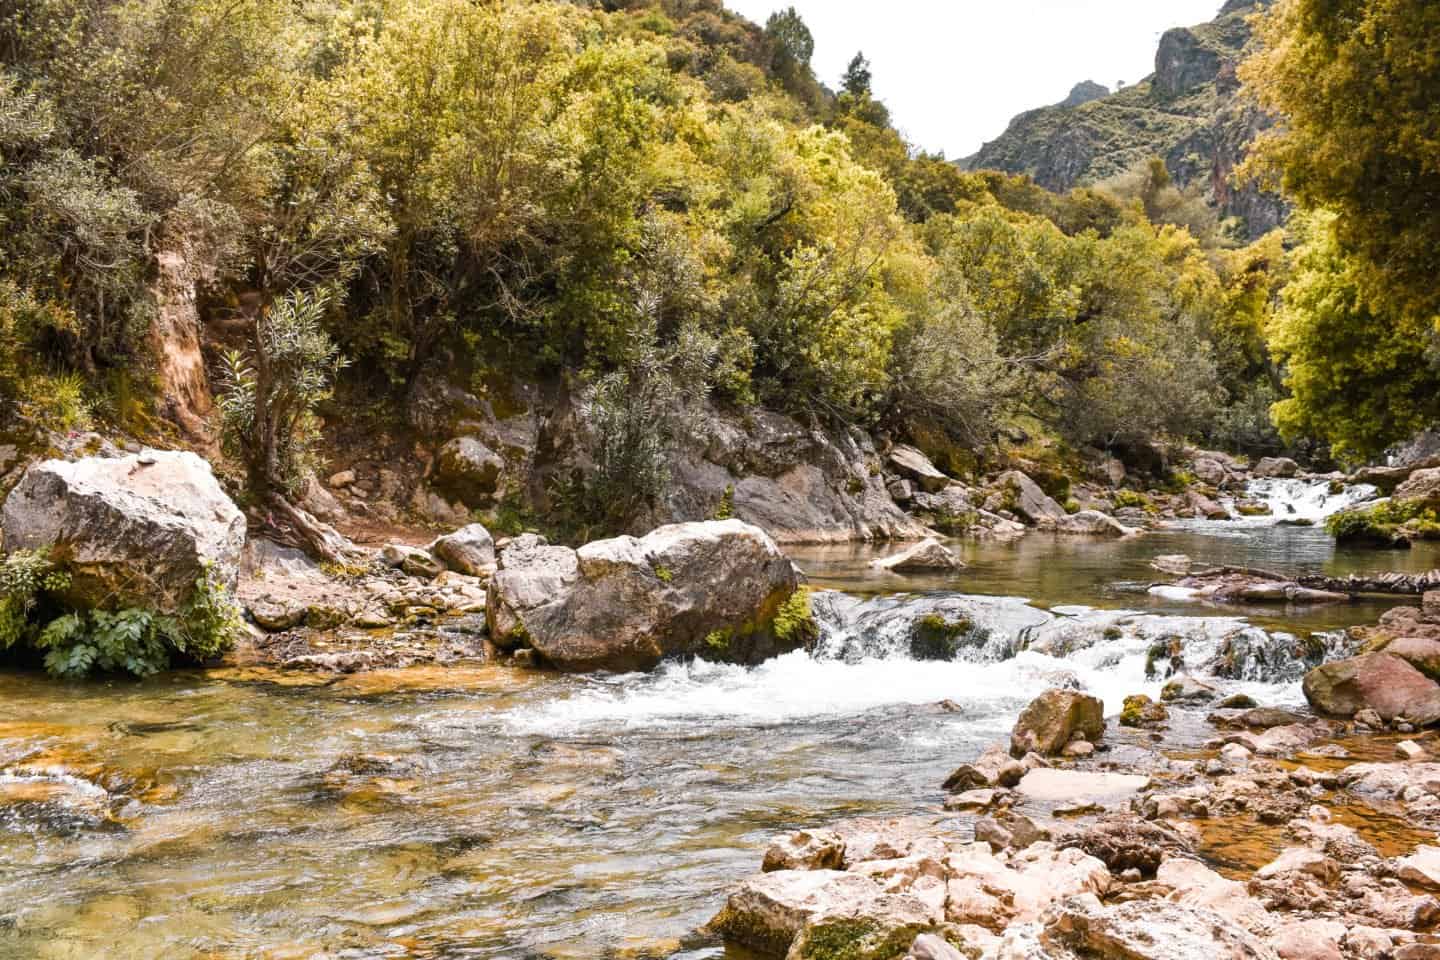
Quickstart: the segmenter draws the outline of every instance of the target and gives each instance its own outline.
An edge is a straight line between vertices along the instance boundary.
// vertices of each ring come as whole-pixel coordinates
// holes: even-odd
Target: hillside
[[[1269,119],[1241,94],[1235,70],[1251,35],[1247,18],[1269,0],[1230,0],[1213,21],[1192,27],[1168,30],[1157,48],[1154,73],[1138,84],[1095,98],[1096,84],[1086,81],[1061,103],[1032,110],[1015,117],[1005,132],[963,163],[971,169],[991,169],[1030,175],[1043,187],[1059,192],[1114,176],[1153,156],[1163,156],[1174,180],[1185,187],[1198,181],[1223,218],[1237,218],[1240,235],[1254,239],[1283,222],[1287,211],[1278,197],[1234,185],[1231,175],[1257,133],[1269,125]]]

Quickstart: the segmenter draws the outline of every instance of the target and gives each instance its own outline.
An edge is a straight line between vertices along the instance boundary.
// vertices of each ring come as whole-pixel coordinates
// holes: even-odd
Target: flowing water
[[[428,668],[333,679],[243,671],[167,675],[148,682],[58,683],[30,674],[0,674],[0,958],[529,958],[596,957],[739,958],[695,931],[716,909],[730,883],[754,870],[770,833],[851,816],[936,812],[945,773],[1006,733],[1022,703],[1049,684],[1079,684],[1103,696],[1113,711],[1126,693],[1156,692],[1170,660],[1153,652],[1179,637],[1186,668],[1272,703],[1299,702],[1300,657],[1335,652],[1338,628],[1370,620],[1389,603],[1258,611],[1176,604],[1147,595],[1152,556],[1185,552],[1198,561],[1337,573],[1435,567],[1434,553],[1340,553],[1315,529],[1249,522],[1197,524],[1114,543],[1032,536],[1013,546],[966,545],[967,571],[933,579],[871,573],[868,549],[795,551],[814,583],[825,639],[816,655],[792,654],[754,668],[673,663],[648,676],[571,677],[494,667]],[[973,626],[953,661],[912,660],[910,623],[927,612]]]

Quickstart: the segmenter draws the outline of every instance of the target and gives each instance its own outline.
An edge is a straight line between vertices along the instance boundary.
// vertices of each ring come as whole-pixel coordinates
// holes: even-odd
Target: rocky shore
[[[1355,638],[1378,650],[1311,670],[1304,687],[1312,709],[1301,711],[1260,706],[1242,695],[1225,698],[1207,683],[1179,676],[1166,685],[1160,703],[1132,696],[1120,716],[1104,720],[1100,701],[1074,690],[1052,689],[1026,706],[1009,741],[956,768],[946,782],[944,807],[931,815],[897,820],[849,820],[776,837],[763,855],[760,872],[734,889],[710,926],[715,933],[762,956],[802,960],[1027,960],[1239,958],[1258,960],[1417,960],[1440,957],[1440,741],[1426,728],[1440,686],[1413,664],[1440,642],[1440,595],[1431,594],[1422,607],[1399,608]],[[1419,677],[1399,685],[1393,674],[1403,668]]]

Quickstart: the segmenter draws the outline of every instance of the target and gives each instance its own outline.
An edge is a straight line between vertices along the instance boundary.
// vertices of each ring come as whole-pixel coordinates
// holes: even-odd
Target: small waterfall
[[[1252,479],[1247,485],[1247,493],[1251,498],[1265,501],[1270,506],[1273,520],[1305,520],[1318,523],[1336,513],[1360,503],[1374,499],[1379,491],[1369,484],[1341,485],[1326,479],[1276,479]]]
[[[1142,674],[1148,680],[1163,680],[1178,672],[1212,678],[1271,684],[1293,682],[1324,660],[1347,654],[1335,637],[1319,633],[1307,640],[1285,631],[1267,631],[1234,616],[1181,616],[1063,606],[1047,612],[1018,599],[950,594],[889,596],[864,600],[838,593],[816,593],[813,605],[823,633],[815,658],[855,663],[866,660],[941,659],[980,664],[996,664],[1027,657],[1054,661],[1054,666],[1100,674],[1124,666],[1123,672]],[[926,639],[937,628],[954,638],[948,656],[939,656]]]

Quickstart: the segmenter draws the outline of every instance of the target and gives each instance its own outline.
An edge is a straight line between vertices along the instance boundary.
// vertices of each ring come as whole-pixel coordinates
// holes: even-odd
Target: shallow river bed
[[[1061,674],[1075,676],[1117,708],[1124,693],[1157,692],[1159,679],[1145,677],[1143,641],[1106,636],[1061,659],[1035,652],[941,663],[913,661],[900,648],[829,658],[793,654],[754,668],[670,664],[651,676],[570,677],[493,667],[439,668],[331,678],[246,672],[175,674],[145,683],[58,684],[34,675],[0,673],[0,958],[379,958],[740,957],[692,932],[712,915],[732,882],[754,870],[769,834],[849,816],[938,812],[944,774],[1006,732],[1023,703]],[[1140,617],[1232,618],[1238,611],[1161,603],[1141,592],[1156,554],[1188,553],[1198,561],[1329,572],[1435,567],[1433,553],[1336,554],[1322,532],[1305,528],[1212,524],[1110,544],[1030,536],[1013,547],[967,546],[968,571],[939,581],[871,575],[864,550],[794,552],[816,584],[900,605],[957,594],[1021,597],[995,623],[1001,632],[1019,610],[1034,619],[1055,607],[1080,632],[1111,622],[1074,606],[1135,610]],[[1388,602],[1307,610],[1246,611],[1256,625],[1303,635],[1371,620]],[[1271,703],[1299,702],[1297,683],[1226,682]]]

